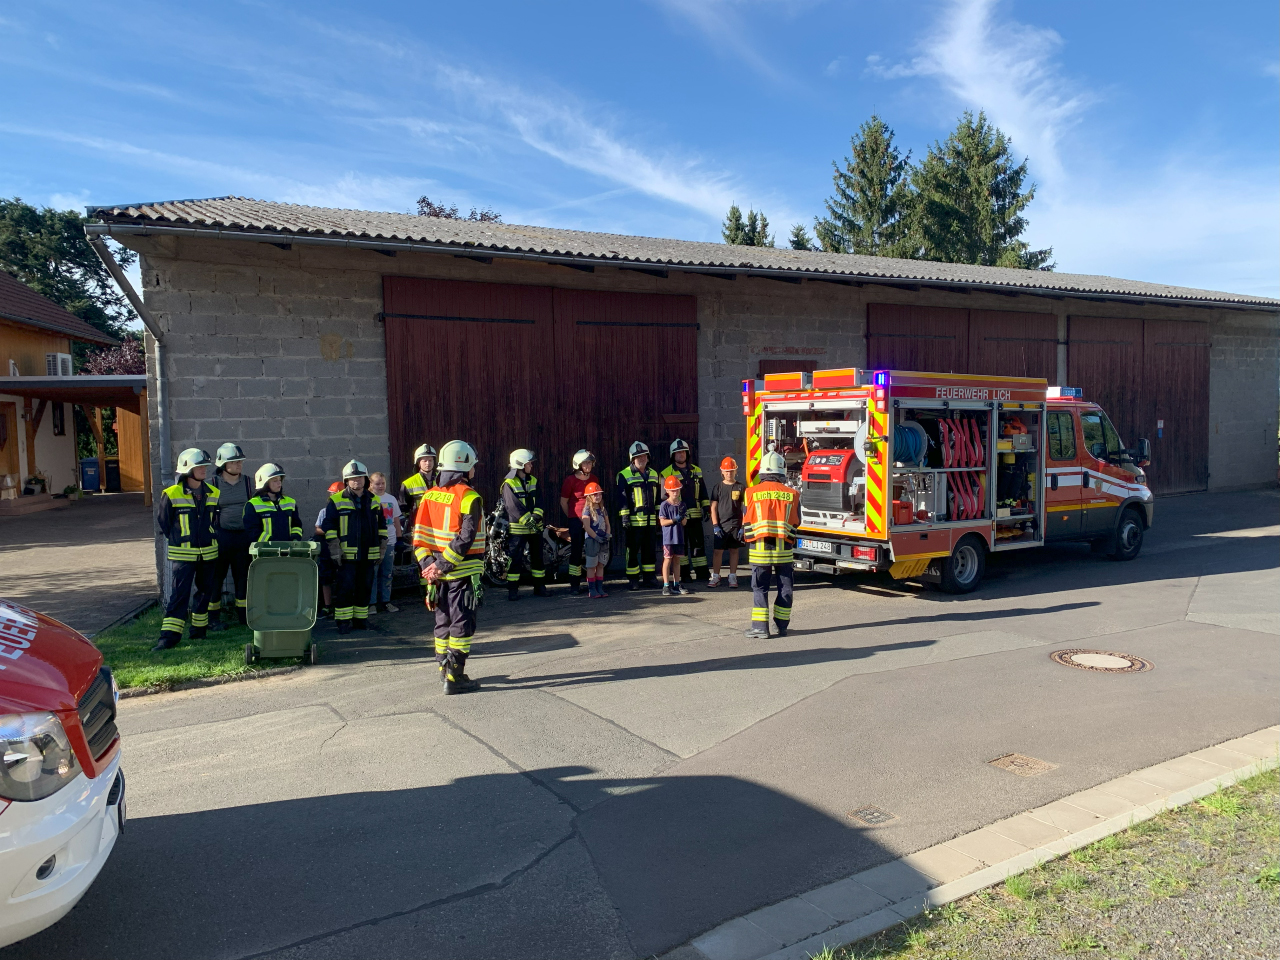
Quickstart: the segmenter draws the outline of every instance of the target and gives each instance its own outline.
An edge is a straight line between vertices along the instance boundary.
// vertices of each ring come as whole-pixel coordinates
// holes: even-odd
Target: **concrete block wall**
[[[814,285],[798,291],[775,281],[751,279],[736,281],[732,293],[715,292],[699,296],[699,366],[700,462],[712,477],[721,458],[732,455],[741,465],[745,465],[746,419],[742,411],[742,380],[756,378],[761,360],[815,361],[819,369],[866,365],[865,312],[863,300],[843,287]]]
[[[389,470],[384,336],[379,316],[382,306],[381,276],[371,271],[339,270],[308,274],[295,259],[263,257],[248,244],[231,245],[230,257],[210,262],[176,258],[171,244],[157,243],[144,252],[141,265],[145,300],[166,334],[172,463],[180,451],[194,445],[212,454],[221,443],[232,441],[244,448],[250,470],[269,460],[280,463],[287,470],[286,491],[300,502],[306,523],[321,508],[329,487],[349,459],[359,459],[372,470]],[[158,431],[153,431],[153,462],[159,483]],[[149,349],[149,374],[154,375],[154,351]],[[157,423],[153,390],[151,421]]]
[[[1221,490],[1277,483],[1277,436],[1280,420],[1280,317],[1266,314],[1225,311],[1212,326],[1210,356],[1209,490]]]

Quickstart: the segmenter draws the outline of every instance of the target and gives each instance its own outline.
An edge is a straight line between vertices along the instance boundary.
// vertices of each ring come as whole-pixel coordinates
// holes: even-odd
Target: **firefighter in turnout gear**
[[[446,696],[478,690],[479,684],[464,673],[476,625],[477,586],[484,567],[486,539],[483,505],[480,495],[469,485],[478,459],[475,450],[463,441],[451,441],[441,450],[439,482],[423,496],[416,515],[413,534],[413,553],[426,581],[435,591],[435,652]]]
[[[435,447],[424,443],[416,449],[414,455],[416,471],[401,484],[397,498],[405,517],[414,517],[423,495],[436,484],[436,467],[438,455]]]
[[[538,481],[532,474],[535,458],[533,450],[521,448],[511,453],[509,460],[509,471],[501,484],[501,493],[509,528],[509,538],[507,542],[508,570],[507,575],[508,601],[518,600],[518,588],[522,573],[527,568],[534,582],[534,596],[547,596],[543,558],[542,535],[545,525],[544,511],[538,503]]]
[[[704,518],[709,515],[710,505],[707,486],[700,467],[692,463],[690,445],[682,439],[676,439],[670,446],[671,464],[660,473],[663,480],[673,475],[682,481],[682,500],[686,507],[687,523],[685,527],[686,551],[680,561],[681,579],[687,582],[695,580],[700,576],[709,576],[708,559],[705,544]]]
[[[798,492],[785,484],[786,459],[778,452],[768,452],[761,459],[759,482],[747,489],[744,497],[743,538],[747,543],[752,571],[753,605],[751,624],[746,637],[764,639],[769,637],[769,591],[773,575],[777,575],[778,585],[773,607],[773,617],[779,637],[785,636],[790,623],[793,594],[793,550],[800,520]]]
[[[221,445],[215,453],[215,474],[211,484],[219,493],[219,517],[215,532],[218,544],[218,554],[215,563],[214,592],[209,605],[210,626],[214,631],[223,629],[221,613],[224,584],[228,571],[232,574],[236,621],[245,625],[247,577],[250,562],[249,547],[251,540],[244,531],[244,506],[252,495],[249,478],[243,473],[245,455],[238,445],[229,442]],[[227,616],[228,624],[234,622]]]
[[[159,640],[154,649],[163,650],[176,646],[180,642],[187,619],[193,585],[196,592],[191,618],[190,638],[194,640],[206,637],[209,620],[208,612],[211,599],[217,584],[215,580],[218,545],[216,537],[219,509],[219,490],[205,481],[209,467],[214,463],[207,452],[191,447],[180,454],[177,464],[177,482],[162,492],[157,512],[157,525],[167,541],[166,555],[172,566],[172,580]]]
[[[616,489],[620,520],[625,529],[626,571],[632,591],[640,588],[642,574],[645,587],[656,587],[655,544],[660,532],[657,520],[657,509],[661,500],[660,487],[661,481],[657,472],[648,466],[650,457],[649,448],[642,441],[633,442],[629,452],[630,465],[617,474]]]
[[[302,540],[304,532],[294,499],[283,495],[282,488],[285,473],[282,467],[273,463],[265,463],[255,473],[255,496],[249,500],[244,509],[244,528],[251,542]]]
[[[376,569],[388,534],[381,505],[369,490],[368,469],[360,462],[352,459],[343,468],[344,489],[330,496],[321,525],[326,537],[330,558],[336,570],[334,590],[335,620],[340,634],[367,628],[368,606]]]

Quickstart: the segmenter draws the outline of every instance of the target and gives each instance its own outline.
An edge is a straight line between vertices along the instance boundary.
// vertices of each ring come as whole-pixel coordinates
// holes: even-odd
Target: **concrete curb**
[[[1280,766],[1280,726],[1274,726],[1131,773],[1027,812],[728,921],[666,954],[667,960],[806,960],[826,947],[838,947],[871,936],[933,908],[960,899],[1046,861],[1051,860],[1268,769]]]
[[[292,665],[255,670],[250,670],[240,673],[214,677],[202,678],[168,685],[145,686],[126,688],[120,691],[120,699],[133,698],[157,694],[214,686],[243,681],[255,680],[297,672],[302,669],[302,665]]]

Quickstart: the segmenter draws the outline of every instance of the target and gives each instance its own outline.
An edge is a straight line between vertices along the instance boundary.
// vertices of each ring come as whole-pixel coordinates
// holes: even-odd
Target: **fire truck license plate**
[[[832,553],[832,546],[831,542],[800,539],[797,544],[799,548],[809,550],[815,552]]]

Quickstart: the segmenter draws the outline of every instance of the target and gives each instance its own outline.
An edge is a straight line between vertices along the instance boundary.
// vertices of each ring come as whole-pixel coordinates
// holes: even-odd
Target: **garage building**
[[[741,382],[770,372],[856,366],[1044,377],[1052,384],[1078,386],[1107,409],[1127,444],[1146,436],[1153,445],[1152,484],[1161,495],[1276,483],[1280,307],[1278,300],[1094,276],[646,238],[224,198],[93,207],[91,234],[109,236],[140,254],[143,300],[164,340],[165,427],[158,431],[156,351],[149,349],[154,484],[182,448],[236,441],[255,464],[270,458],[286,467],[290,491],[310,510],[350,457],[403,478],[416,444],[467,438],[480,452],[479,489],[492,499],[512,448],[528,445],[540,453],[542,476],[558,482],[579,446],[598,451],[602,478],[625,466],[627,445],[639,438],[650,444],[661,467],[671,439],[685,437],[709,475],[723,455],[744,456]],[[163,429],[171,450],[157,447]]]

